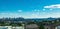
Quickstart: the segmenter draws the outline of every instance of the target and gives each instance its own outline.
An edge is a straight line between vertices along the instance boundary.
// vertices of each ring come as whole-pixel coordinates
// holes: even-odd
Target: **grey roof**
[[[29,28],[35,28],[39,27],[35,24],[29,24],[31,25],[27,25],[24,27]]]

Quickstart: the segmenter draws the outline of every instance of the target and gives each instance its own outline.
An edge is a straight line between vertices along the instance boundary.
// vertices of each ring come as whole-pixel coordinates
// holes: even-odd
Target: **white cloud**
[[[41,10],[36,10],[39,12]]]
[[[33,11],[38,11],[36,9]]]
[[[42,10],[45,11],[45,9]]]
[[[21,14],[15,13],[0,13],[0,18],[7,17],[12,17],[10,18],[17,17],[21,17]]]
[[[18,10],[18,12],[22,12],[22,10]]]
[[[49,9],[52,10],[54,9]]]
[[[32,10],[35,12],[39,12],[41,10],[37,9]]]
[[[44,6],[44,8],[60,8],[60,4],[56,4],[54,5]]]

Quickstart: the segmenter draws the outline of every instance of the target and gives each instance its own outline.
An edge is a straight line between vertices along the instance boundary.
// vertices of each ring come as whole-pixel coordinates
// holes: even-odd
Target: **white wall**
[[[24,27],[23,26],[19,26],[18,28],[18,26],[14,27],[10,26],[0,26],[0,28],[4,28],[11,29],[24,29]]]
[[[56,26],[55,29],[60,29],[60,26]]]
[[[24,27],[22,26],[18,27],[12,27],[12,29],[24,29]]]

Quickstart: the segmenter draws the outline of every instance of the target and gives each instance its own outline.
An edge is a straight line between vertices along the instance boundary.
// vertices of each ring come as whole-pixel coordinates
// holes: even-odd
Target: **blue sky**
[[[0,0],[0,18],[5,17],[18,17],[31,18],[41,18],[54,17],[60,17],[59,14],[60,16],[60,0]]]

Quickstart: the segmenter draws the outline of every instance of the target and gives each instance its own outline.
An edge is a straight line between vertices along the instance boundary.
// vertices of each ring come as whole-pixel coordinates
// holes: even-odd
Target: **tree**
[[[30,23],[26,23],[29,24],[35,24],[35,22],[28,22]]]
[[[40,24],[39,29],[44,29],[44,28],[43,24]]]
[[[44,29],[44,26],[42,22],[38,22],[37,24],[39,27],[39,29]]]

